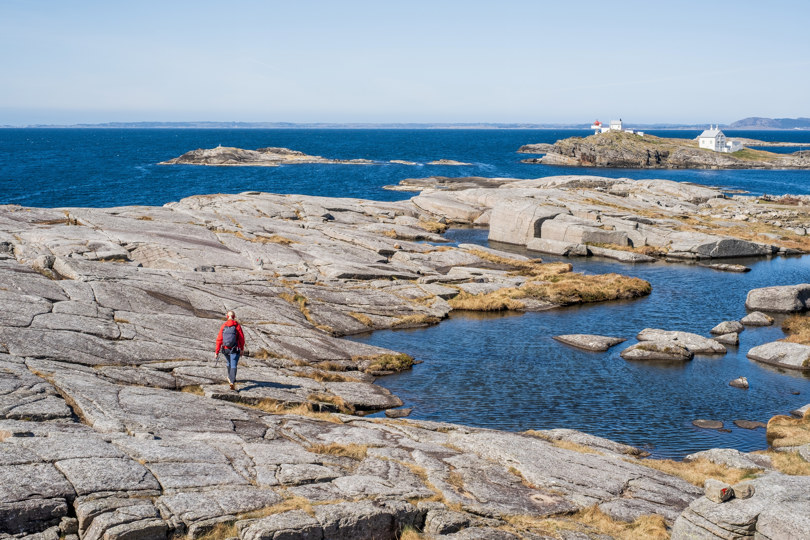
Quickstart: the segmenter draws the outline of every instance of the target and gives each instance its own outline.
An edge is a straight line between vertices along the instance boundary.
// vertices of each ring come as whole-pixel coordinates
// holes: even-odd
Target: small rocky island
[[[544,157],[525,159],[524,163],[538,163],[548,165],[617,168],[682,169],[810,169],[810,151],[799,151],[788,155],[747,148],[731,153],[718,152],[699,147],[697,141],[677,138],[662,138],[647,134],[641,135],[619,131],[609,131],[585,137],[573,137],[557,141],[552,145],[541,144],[523,146],[517,151],[523,153],[544,153]]]
[[[658,218],[643,218],[650,196],[675,213],[673,205],[724,212],[709,202],[727,200],[686,185],[622,182],[598,186],[594,177],[571,177],[489,188],[444,191],[437,185],[408,201],[390,202],[260,193],[195,196],[159,207],[39,209],[8,205],[0,208],[0,427],[0,539],[65,540],[336,538],[434,538],[511,540],[519,538],[726,538],[737,534],[771,539],[808,536],[810,414],[774,418],[767,426],[771,451],[755,454],[710,449],[679,462],[648,459],[640,449],[564,428],[516,433],[408,419],[364,418],[365,413],[401,407],[401,400],[373,382],[375,377],[409,368],[415,359],[403,353],[344,340],[341,336],[383,328],[403,328],[436,324],[452,310],[552,309],[562,305],[638,297],[650,293],[649,283],[629,276],[576,274],[567,263],[549,263],[474,245],[446,246],[440,234],[450,222],[489,224],[493,235],[511,234],[532,239],[550,221],[586,231],[623,232],[616,224],[596,222],[588,191],[575,191],[577,184],[633,205],[620,211],[623,221],[663,228]],[[240,363],[237,392],[224,385],[224,368],[212,361],[213,341],[226,309],[235,309],[244,326],[249,350]],[[542,197],[571,199],[551,216]],[[773,254],[775,244],[746,243]],[[776,295],[794,306],[793,291]],[[803,287],[794,292],[804,302]]]
[[[306,154],[302,152],[281,147],[269,147],[250,150],[240,148],[219,146],[211,149],[195,149],[175,158],[158,163],[162,165],[174,165],[179,164],[188,165],[225,166],[254,166],[273,167],[282,165],[305,164],[334,164],[369,165],[387,163],[403,165],[420,165],[415,162],[404,160],[376,161],[365,159],[335,159]],[[440,159],[426,163],[428,165],[461,166],[471,164],[447,159]]]

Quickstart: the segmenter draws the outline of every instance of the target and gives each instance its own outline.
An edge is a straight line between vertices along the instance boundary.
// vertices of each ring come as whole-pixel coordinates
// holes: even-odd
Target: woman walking
[[[237,322],[234,311],[227,311],[227,320],[220,328],[216,343],[215,362],[221,351],[226,359],[230,389],[235,391],[235,385],[238,361],[245,344],[244,336],[241,325]]]

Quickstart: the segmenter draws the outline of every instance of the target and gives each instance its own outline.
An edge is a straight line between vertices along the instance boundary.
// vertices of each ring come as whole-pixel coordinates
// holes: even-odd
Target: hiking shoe
[[[230,390],[235,390],[235,385],[234,383],[230,383]]]

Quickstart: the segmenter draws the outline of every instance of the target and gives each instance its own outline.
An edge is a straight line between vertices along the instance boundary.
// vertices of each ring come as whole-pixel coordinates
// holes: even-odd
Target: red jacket
[[[220,350],[222,347],[223,335],[223,331],[226,326],[236,326],[237,338],[237,347],[239,351],[244,350],[245,340],[244,335],[240,324],[236,321],[232,320],[227,320],[221,327],[219,331],[216,343],[216,354],[219,354]]]

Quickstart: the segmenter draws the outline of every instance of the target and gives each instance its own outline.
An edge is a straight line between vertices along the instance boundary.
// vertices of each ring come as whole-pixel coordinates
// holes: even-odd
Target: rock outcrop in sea
[[[432,536],[457,534],[457,538],[518,538],[558,530],[591,537],[604,533],[591,518],[595,513],[617,530],[646,515],[656,515],[660,531],[690,510],[679,529],[689,532],[709,520],[722,521],[706,512],[699,487],[659,468],[638,449],[567,429],[513,433],[406,419],[362,418],[364,413],[400,407],[400,399],[373,383],[376,376],[408,368],[414,360],[402,353],[340,339],[343,334],[435,324],[450,311],[500,294],[505,306],[515,309],[549,309],[565,303],[629,297],[650,291],[647,282],[612,275],[613,296],[595,298],[569,293],[601,277],[575,275],[567,264],[549,264],[475,246],[446,247],[434,231],[463,212],[466,205],[443,202],[444,211],[425,194],[411,201],[385,202],[250,193],[198,196],[160,207],[38,209],[7,205],[0,212],[0,359],[0,538],[74,539],[241,538],[395,538],[410,527]],[[245,328],[248,351],[240,362],[237,392],[224,385],[225,368],[213,360],[213,342],[226,309],[235,309]],[[764,509],[781,500],[780,484],[790,487],[791,504],[808,504],[809,478],[765,473],[752,500]],[[755,530],[803,530],[795,513],[775,516],[765,511]],[[513,228],[533,227],[515,212]],[[564,297],[550,285],[568,281]]]
[[[537,145],[528,145],[521,147],[520,152],[534,152],[545,153],[544,157],[522,160],[527,163],[539,163],[547,165],[620,168],[681,169],[810,169],[810,159],[805,153],[781,154],[747,148],[733,153],[723,153],[698,147],[697,141],[687,139],[661,138],[646,134],[642,136],[624,132],[611,131],[584,137],[573,137],[557,141],[550,148]]]

